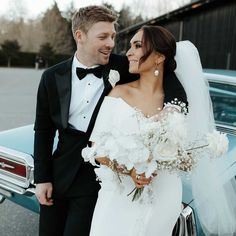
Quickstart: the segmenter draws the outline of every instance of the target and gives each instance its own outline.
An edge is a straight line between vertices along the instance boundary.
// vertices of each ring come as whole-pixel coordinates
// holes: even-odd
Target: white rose
[[[182,113],[175,112],[169,115],[168,124],[168,130],[169,134],[168,139],[169,137],[170,141],[176,144],[185,143],[187,139],[187,129],[186,118],[184,114]]]
[[[208,148],[211,153],[216,157],[218,157],[226,153],[228,149],[228,139],[226,135],[227,134],[221,133],[218,131],[215,130],[211,133],[207,134],[206,138],[209,144]]]
[[[174,144],[167,143],[161,142],[163,143],[160,143],[155,147],[153,155],[155,160],[164,161],[171,161],[175,160],[178,153],[178,147]]]
[[[114,70],[110,70],[109,77],[108,81],[109,81],[113,88],[114,86],[115,88],[116,83],[120,80],[120,75],[118,71]]]
[[[82,154],[81,152],[83,158],[85,162],[89,162],[94,165],[96,165],[95,163],[95,159],[96,153],[95,148],[94,146],[90,147],[86,146],[88,147],[86,147],[82,150]]]

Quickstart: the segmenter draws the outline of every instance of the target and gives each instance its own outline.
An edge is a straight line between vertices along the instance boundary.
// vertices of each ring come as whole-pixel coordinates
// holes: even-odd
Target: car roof
[[[217,74],[229,76],[234,77],[236,78],[236,70],[232,70],[220,69],[208,69],[206,68],[202,70],[207,73]]]
[[[225,83],[229,84],[236,85],[236,71],[230,70],[211,69],[210,69],[203,69],[204,75],[205,75],[207,80],[211,82]]]

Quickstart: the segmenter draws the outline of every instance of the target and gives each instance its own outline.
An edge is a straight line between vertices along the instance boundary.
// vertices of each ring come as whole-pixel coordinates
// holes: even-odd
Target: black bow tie
[[[98,67],[87,69],[82,68],[78,67],[76,69],[76,73],[79,79],[82,80],[86,75],[91,73],[95,75],[96,77],[101,78],[102,76],[102,71],[103,67],[102,66],[98,66]]]

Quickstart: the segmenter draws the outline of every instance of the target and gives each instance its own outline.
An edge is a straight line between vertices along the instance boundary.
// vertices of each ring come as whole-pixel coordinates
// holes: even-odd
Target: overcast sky
[[[51,7],[54,3],[54,0],[1,0],[0,15],[2,15],[7,16],[7,15],[11,10],[15,9],[21,5],[24,10],[25,10],[26,14],[29,18],[36,17],[40,14],[40,13],[45,12],[46,9]],[[60,10],[62,10],[62,11],[67,9],[71,2],[73,2],[75,7],[77,8],[85,6],[94,4],[95,5],[99,5],[103,3],[104,1],[102,0],[56,0]],[[104,2],[110,3],[114,6],[116,10],[120,10],[125,2],[127,4],[131,4],[133,0],[104,0],[106,1]]]
[[[93,4],[99,5],[105,2],[112,4],[117,11],[121,9],[124,4],[130,6],[131,11],[138,14],[141,13],[145,17],[153,18],[157,16],[158,8],[161,5],[166,4],[166,7],[170,7],[171,9],[175,9],[179,7],[179,4],[182,4],[188,2],[188,0],[146,0],[1,0],[0,6],[0,15],[4,16],[8,16],[12,17],[13,14],[17,14],[24,17],[29,18],[35,18],[44,12],[53,5],[54,1],[56,1],[61,11],[65,11],[67,9],[71,2],[73,2],[75,7],[77,8]]]

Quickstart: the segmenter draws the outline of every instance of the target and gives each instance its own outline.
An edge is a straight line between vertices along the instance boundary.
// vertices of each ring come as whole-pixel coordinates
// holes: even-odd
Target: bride
[[[127,53],[130,73],[136,73],[141,76],[138,80],[127,84],[116,86],[104,100],[102,105],[93,131],[90,138],[95,146],[100,142],[101,133],[109,130],[112,134],[120,130],[125,135],[139,132],[140,127],[148,121],[158,121],[165,109],[164,105],[176,99],[187,104],[187,98],[188,92],[198,88],[190,87],[194,86],[195,82],[191,80],[191,71],[186,75],[180,74],[187,69],[181,68],[189,58],[177,55],[177,69],[175,74],[176,64],[175,58],[176,52],[176,43],[172,34],[161,26],[144,26],[134,35],[130,42],[130,48]],[[130,171],[120,168],[116,169],[122,176],[122,189],[117,183],[118,177],[114,170],[114,163],[110,160],[108,156],[97,156],[95,161],[100,163],[100,167],[94,169],[101,183],[101,187],[94,213],[91,227],[90,236],[155,236],[159,235],[164,236],[170,236],[181,211],[182,193],[182,186],[180,177],[178,173],[161,170],[149,177],[141,173],[136,173],[135,167]],[[152,201],[148,202],[142,201],[132,201],[132,196],[127,196],[135,187],[139,189],[144,189],[143,196],[149,197],[147,190],[149,185],[152,187]],[[183,52],[186,48],[191,50],[195,47],[189,42],[184,42],[182,46]],[[191,96],[188,96],[189,108],[194,121],[194,110],[191,106]],[[206,119],[207,124],[214,124],[212,116],[207,114]],[[86,147],[82,155],[86,158]],[[202,91],[198,91],[200,95],[205,93]],[[206,128],[212,129],[210,125]]]
[[[129,63],[129,71],[141,75],[138,80],[124,85],[116,86],[104,100],[103,104],[99,113],[96,124],[90,139],[94,143],[98,142],[97,137],[102,130],[113,129],[122,129],[123,132],[128,133],[137,130],[137,121],[134,116],[139,110],[142,123],[147,119],[155,119],[161,111],[165,103],[170,102],[176,98],[181,101],[186,102],[186,96],[183,88],[174,73],[176,66],[174,58],[176,50],[176,43],[174,38],[168,31],[161,27],[153,27],[149,26],[143,28],[135,34],[131,41],[131,46],[127,53]],[[112,235],[123,236],[132,236],[145,235],[152,236],[160,235],[165,236],[170,235],[179,215],[181,211],[182,189],[181,180],[177,173],[169,173],[164,171],[158,172],[156,177],[151,178],[147,178],[143,175],[137,175],[135,169],[126,175],[122,180],[125,186],[122,192],[112,182],[112,177],[113,173],[109,167],[109,159],[105,157],[97,157],[96,160],[101,163],[101,168],[96,169],[96,173],[99,177],[101,181],[101,188],[94,214],[92,224],[90,235],[99,236],[108,236]],[[134,202],[127,195],[134,187],[141,188],[150,183],[151,181],[154,191],[154,200],[152,204],[142,204],[138,202]]]

